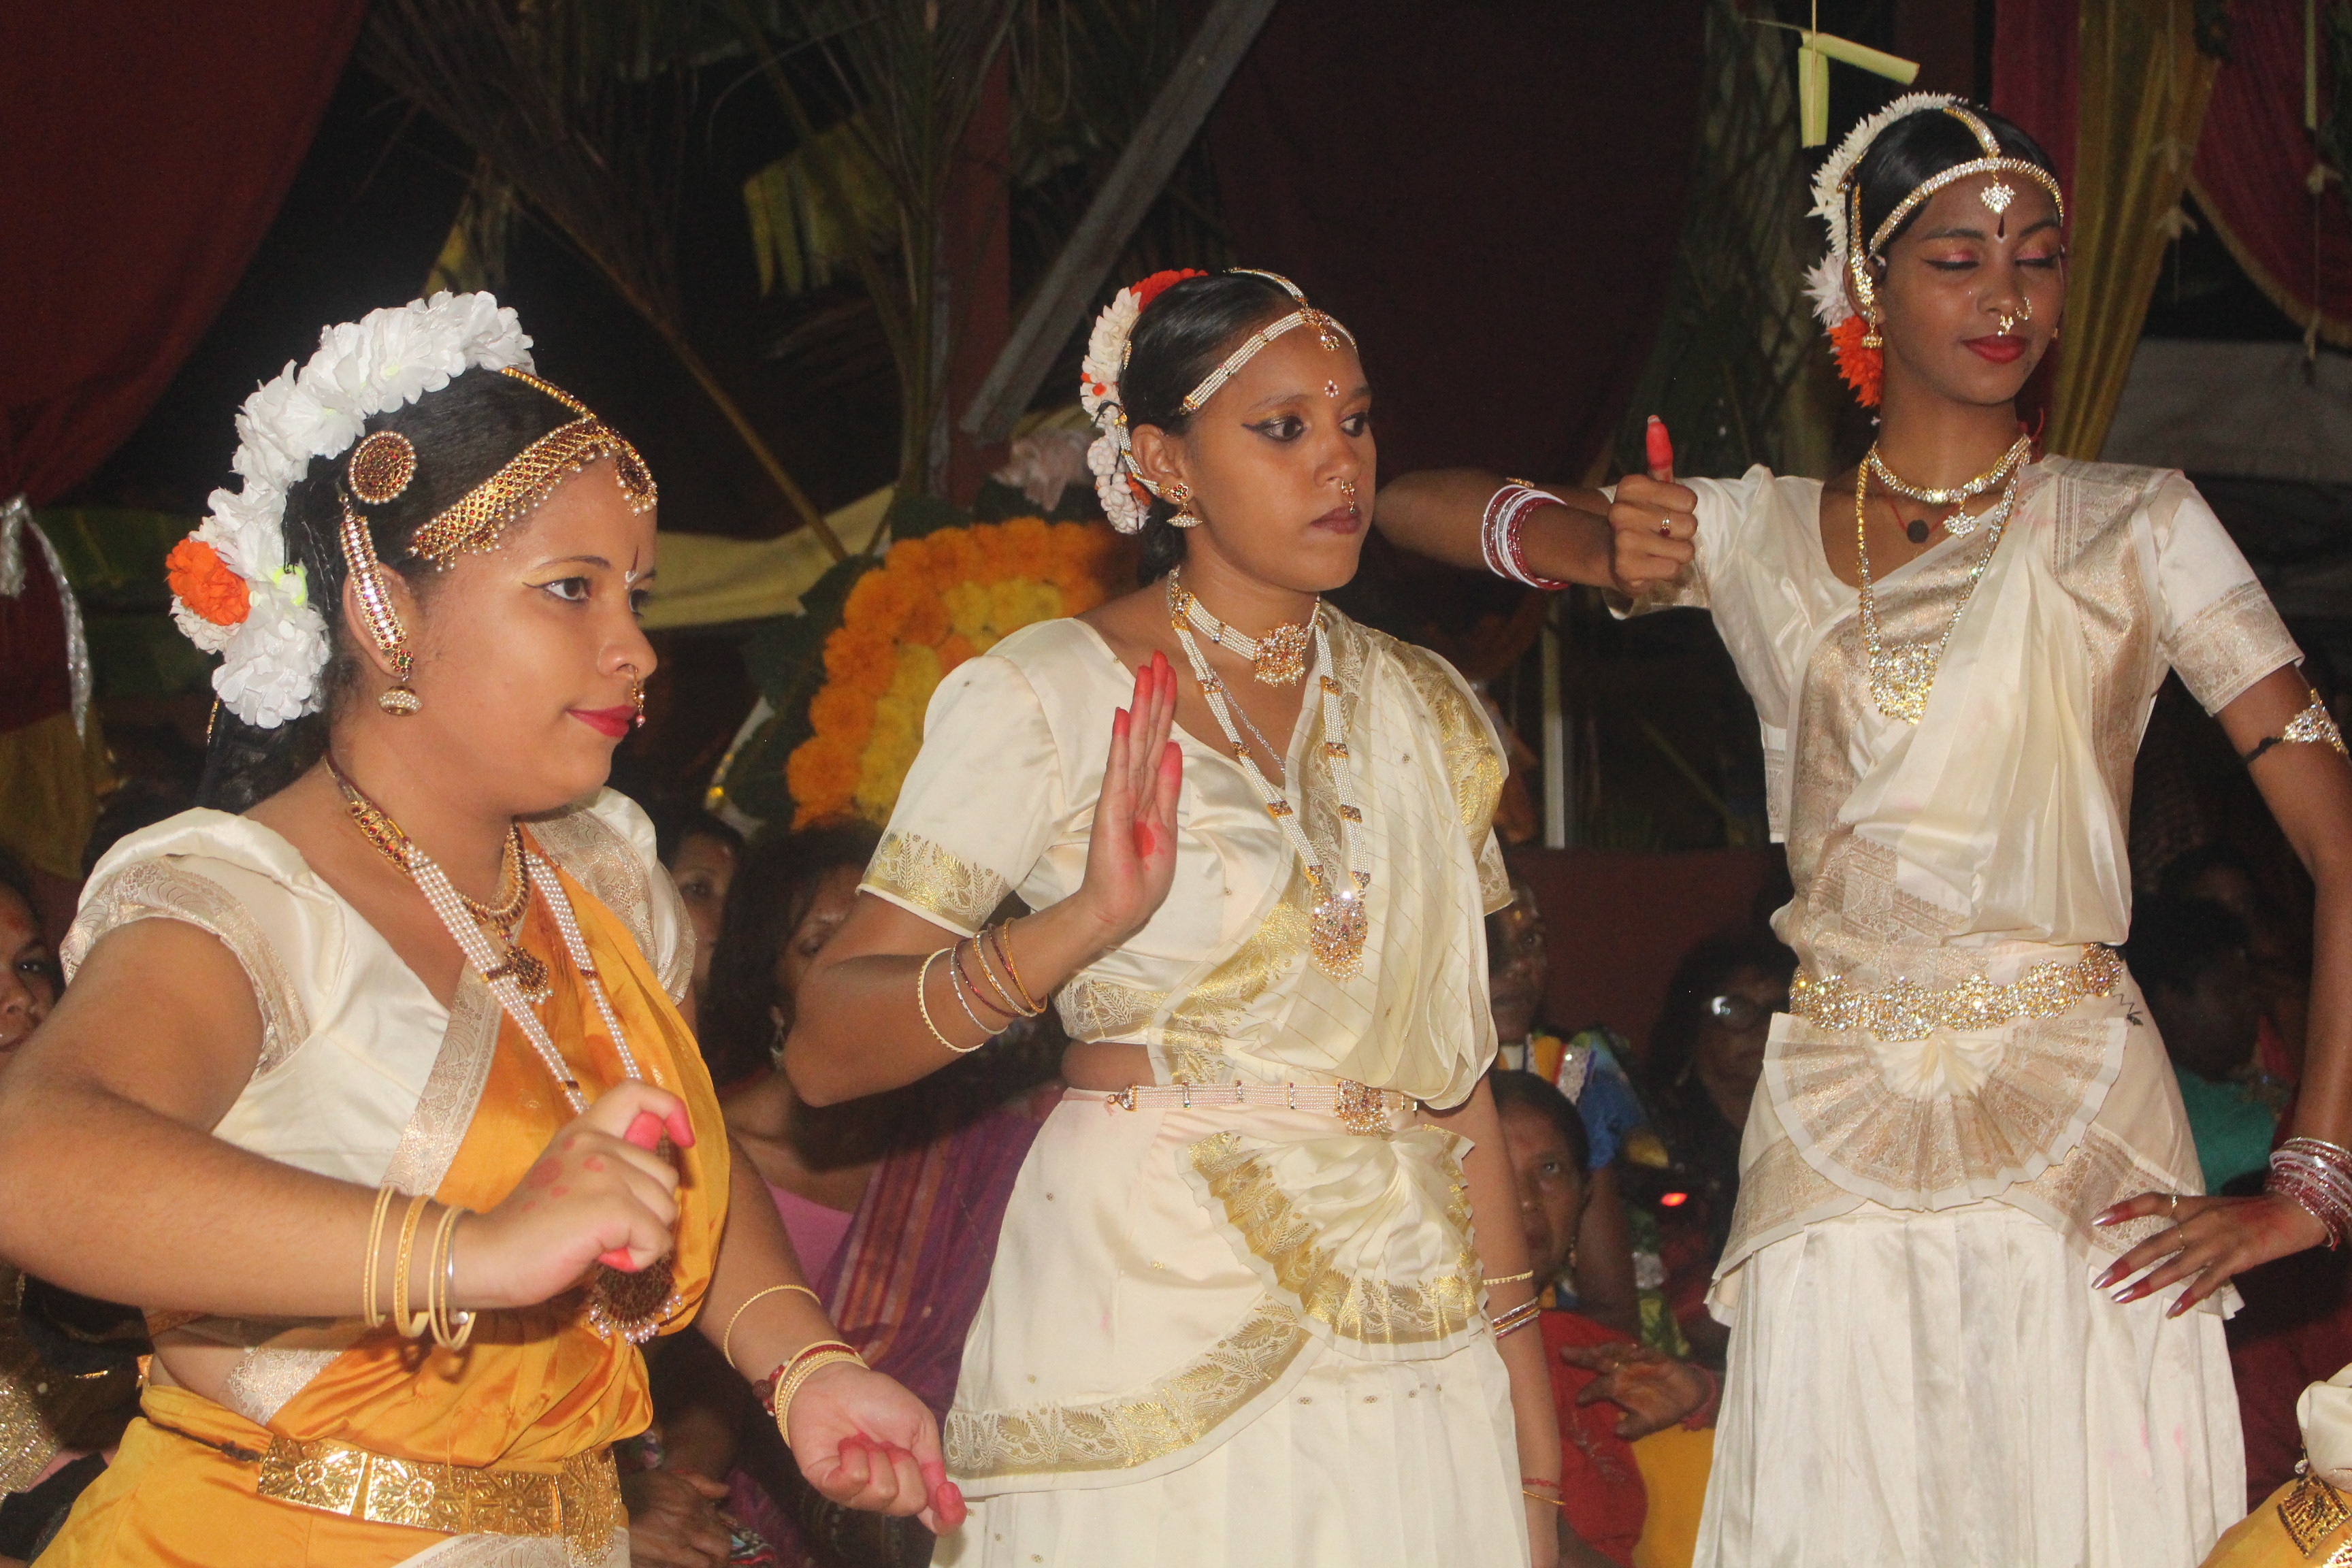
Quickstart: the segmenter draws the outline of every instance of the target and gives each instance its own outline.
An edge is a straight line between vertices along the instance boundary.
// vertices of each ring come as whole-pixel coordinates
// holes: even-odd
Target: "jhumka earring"
[[[1865,317],[1866,330],[1862,341],[1862,347],[1871,350],[1881,350],[1884,346],[1884,340],[1879,330],[1879,319],[1874,311]]]
[[[1170,520],[1172,526],[1188,529],[1198,525],[1202,520],[1191,510],[1192,493],[1188,485],[1181,480],[1170,482],[1166,488],[1165,498],[1178,509]]]
[[[421,700],[410,685],[414,660],[401,624],[388,595],[367,523],[352,506],[353,497],[370,506],[385,504],[404,493],[417,469],[415,446],[398,432],[386,430],[372,434],[354,447],[346,467],[346,484],[339,489],[342,517],[341,542],[347,567],[370,636],[391,668],[394,684],[378,696],[378,707],[390,716],[409,716],[421,710]]]

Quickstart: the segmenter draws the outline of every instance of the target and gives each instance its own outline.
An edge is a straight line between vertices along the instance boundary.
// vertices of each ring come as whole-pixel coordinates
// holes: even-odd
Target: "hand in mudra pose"
[[[1155,652],[1151,663],[1139,668],[1131,707],[1118,711],[1089,838],[1084,879],[1076,894],[1108,933],[1105,946],[1116,946],[1147,923],[1169,894],[1175,867],[1177,807],[1182,771],[1181,747],[1171,738],[1177,701],[1177,677],[1165,656]]]

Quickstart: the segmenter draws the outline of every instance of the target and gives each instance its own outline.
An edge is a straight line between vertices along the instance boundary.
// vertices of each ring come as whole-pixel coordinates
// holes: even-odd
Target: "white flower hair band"
[[[223,655],[212,681],[222,704],[247,723],[270,729],[318,710],[330,647],[326,615],[337,606],[312,605],[302,567],[288,561],[283,523],[288,490],[306,475],[311,459],[340,455],[359,441],[368,418],[404,407],[472,368],[531,370],[530,339],[521,331],[516,312],[488,293],[443,293],[323,330],[318,352],[298,371],[293,363],[247,398],[236,420],[240,443],[230,464],[242,487],[213,491],[206,520],[171,552],[172,615],[179,627],[202,651]]]

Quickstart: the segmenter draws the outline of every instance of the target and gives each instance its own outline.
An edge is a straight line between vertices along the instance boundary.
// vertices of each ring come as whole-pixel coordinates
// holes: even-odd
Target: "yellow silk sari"
[[[150,1385],[115,1464],[83,1497],[43,1565],[330,1564],[351,1568],[428,1561],[437,1568],[626,1562],[613,1532],[626,1527],[605,1449],[648,1425],[652,1412],[644,1359],[630,1342],[603,1338],[586,1323],[583,1289],[532,1309],[482,1314],[467,1347],[457,1352],[398,1338],[389,1328],[362,1332],[303,1381],[263,1425],[186,1389]],[[714,1092],[690,1033],[625,924],[568,874],[560,877],[599,975],[646,1080],[686,1100],[698,1141],[677,1155],[682,1179],[674,1280],[679,1301],[663,1331],[685,1326],[707,1286],[724,1227],[729,1177],[728,1144]],[[514,1021],[500,1017],[480,1091],[435,1197],[478,1212],[492,1208],[509,1193],[572,1112]],[[541,1015],[591,1101],[624,1079],[621,1059],[542,900],[524,923],[523,944],[549,964],[554,995]],[[360,1259],[351,1259],[356,1305]]]

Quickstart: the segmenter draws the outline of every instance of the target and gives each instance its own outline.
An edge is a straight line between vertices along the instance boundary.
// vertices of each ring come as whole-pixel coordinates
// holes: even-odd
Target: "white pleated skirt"
[[[954,1568],[1525,1568],[1528,1556],[1507,1376],[1492,1340],[1482,1339],[1440,1361],[1358,1361],[1312,1341],[1302,1355],[1317,1359],[1280,1401],[1194,1461],[1143,1482],[1003,1494],[974,1500],[965,1526],[940,1542],[933,1563]]]
[[[2245,1474],[2235,1394],[2219,1315],[2202,1310],[2167,1320],[2172,1291],[2123,1307],[2091,1289],[2096,1269],[2047,1224],[2009,1205],[1991,1201],[1935,1214],[1897,1212],[1875,1205],[1811,1225],[1745,1261],[1696,1568],[2193,1568],[2245,1508]]]

